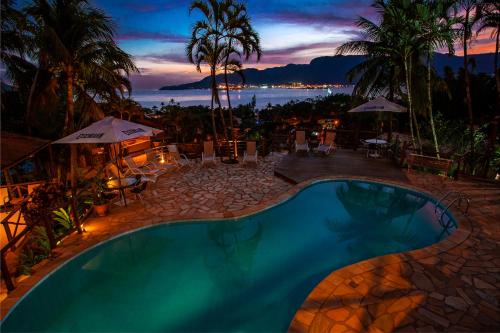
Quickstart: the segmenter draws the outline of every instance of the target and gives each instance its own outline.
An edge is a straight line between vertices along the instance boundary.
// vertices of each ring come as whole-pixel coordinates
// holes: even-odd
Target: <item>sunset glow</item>
[[[264,55],[259,63],[250,60],[245,66],[261,69],[295,63],[307,63],[313,58],[320,56],[330,56],[335,54],[336,47],[345,41],[355,39],[360,33],[354,22],[359,15],[375,20],[376,14],[371,6],[371,0],[365,0],[353,2],[346,0],[291,1],[277,0],[253,0],[246,3],[255,28],[260,34]],[[190,16],[188,11],[190,0],[165,1],[155,0],[145,0],[140,2],[129,0],[95,0],[96,5],[104,9],[117,23],[117,39],[123,49],[134,56],[141,73],[132,77],[135,89],[155,89],[163,85],[185,83],[205,77],[206,71],[199,73],[187,60],[184,49],[190,33],[190,26],[199,18],[195,12]],[[479,36],[470,49],[470,54],[492,52],[495,44],[488,31]],[[456,55],[462,55],[461,45],[457,45]]]

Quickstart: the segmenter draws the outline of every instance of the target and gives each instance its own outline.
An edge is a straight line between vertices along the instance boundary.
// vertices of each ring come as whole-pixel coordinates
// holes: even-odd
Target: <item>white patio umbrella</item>
[[[349,113],[372,112],[382,112],[403,113],[407,111],[406,108],[395,103],[389,101],[383,97],[380,96],[376,98],[354,108],[349,111]]]
[[[87,127],[65,137],[53,142],[53,144],[71,144],[71,178],[73,197],[76,191],[75,167],[76,165],[76,144],[84,143],[91,144],[110,144],[119,143],[127,140],[145,136],[153,136],[163,131],[148,126],[115,118],[110,116],[94,123]],[[118,170],[118,176],[120,179],[120,169],[118,165],[118,157],[114,150],[115,160]]]
[[[65,137],[54,142],[54,144],[67,144],[90,143],[94,144],[117,143],[144,136],[153,136],[163,131],[148,126],[112,117],[105,117],[105,118],[92,124],[87,127]]]
[[[354,113],[377,112],[389,112],[392,116],[392,113],[403,113],[408,112],[406,108],[400,105],[387,100],[384,97],[380,96],[376,98],[354,108],[348,111],[348,113]],[[390,121],[390,132],[392,132],[392,121]],[[377,135],[378,133],[378,125],[377,127]]]

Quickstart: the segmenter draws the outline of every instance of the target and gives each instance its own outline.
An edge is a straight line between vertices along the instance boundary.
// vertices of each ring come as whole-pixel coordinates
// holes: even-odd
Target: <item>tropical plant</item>
[[[73,222],[71,216],[71,206],[68,206],[68,209],[60,208],[58,210],[54,210],[53,213],[54,215],[53,220],[59,223],[63,228],[67,230],[72,228],[73,224]]]
[[[247,13],[246,5],[235,0],[226,0],[226,9],[224,22],[225,26],[227,47],[224,51],[223,59],[224,79],[226,87],[226,92],[228,104],[231,137],[235,146],[234,150],[236,151],[236,143],[234,135],[234,124],[232,112],[232,108],[230,98],[228,78],[228,72],[238,73],[244,83],[244,76],[242,70],[242,65],[239,59],[243,55],[247,61],[254,52],[259,62],[262,52],[260,45],[260,39],[258,34],[251,25],[249,17]],[[238,58],[231,58],[232,55],[236,55]]]
[[[498,68],[499,55],[500,31],[500,2],[493,0],[485,0],[482,4],[482,15],[480,23],[480,27],[477,29],[477,35],[487,29],[491,29],[491,38],[495,39],[494,73],[496,81],[496,85],[498,96],[497,112],[500,114],[500,72]]]
[[[97,95],[102,98],[116,95],[116,90],[130,90],[130,84],[124,74],[128,76],[131,72],[137,70],[129,55],[119,48],[113,40],[114,32],[113,22],[100,10],[90,5],[87,0],[37,0],[25,9],[33,26],[33,36],[36,42],[35,58],[39,67],[49,70],[56,77],[64,82],[65,90],[65,110],[64,132],[71,133],[75,127],[75,98],[79,107],[88,112],[100,114],[98,105],[94,98]]]
[[[453,8],[460,34],[463,48],[464,70],[465,74],[464,81],[465,79],[466,100],[467,110],[469,118],[470,151],[470,157],[471,155],[470,163],[472,163],[474,156],[474,120],[471,93],[471,88],[469,68],[469,58],[468,51],[469,45],[473,37],[473,27],[476,25],[480,18],[480,7],[478,6],[479,0],[459,0],[454,3]]]
[[[196,22],[192,29],[192,36],[186,47],[187,56],[189,61],[196,65],[196,69],[201,73],[201,65],[205,64],[209,66],[211,81],[211,109],[212,127],[215,141],[218,142],[218,138],[215,120],[214,105],[215,102],[221,110],[220,98],[219,97],[216,79],[216,75],[223,58],[222,51],[228,46],[224,45],[223,18],[225,10],[225,4],[217,0],[194,0],[189,9],[190,14],[195,10],[201,12],[204,18]]]
[[[446,47],[451,55],[454,53],[454,43],[456,35],[453,27],[455,20],[448,17],[448,10],[451,5],[450,2],[438,0],[430,0],[416,6],[418,16],[422,23],[423,29],[423,33],[420,38],[423,43],[421,44],[425,50],[426,57],[427,79],[427,108],[429,117],[436,156],[440,158],[440,152],[434,120],[432,102],[432,91],[431,87],[432,67],[432,60],[434,52],[439,49]]]

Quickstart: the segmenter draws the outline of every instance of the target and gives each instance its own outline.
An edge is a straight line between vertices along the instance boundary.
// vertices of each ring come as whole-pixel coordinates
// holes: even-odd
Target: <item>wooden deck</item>
[[[319,156],[312,153],[292,153],[284,157],[281,162],[275,169],[275,175],[295,184],[313,178],[324,176],[342,176],[383,178],[389,180],[408,183],[406,172],[396,165],[393,161],[383,158],[377,159],[367,158],[364,151],[355,151],[348,149],[340,149],[327,156]]]

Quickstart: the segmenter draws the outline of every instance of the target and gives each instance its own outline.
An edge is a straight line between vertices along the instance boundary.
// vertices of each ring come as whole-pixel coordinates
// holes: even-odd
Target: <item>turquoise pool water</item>
[[[326,181],[314,184],[283,203],[262,212],[236,220],[182,223],[159,225],[123,235],[88,250],[67,263],[43,280],[14,307],[1,325],[2,332],[189,332],[204,331],[259,332],[284,332],[303,301],[314,286],[333,270],[371,257],[425,247],[447,236],[456,226],[453,220],[451,228],[444,230],[434,216],[434,201],[427,196],[401,188],[381,184],[356,181]]]

